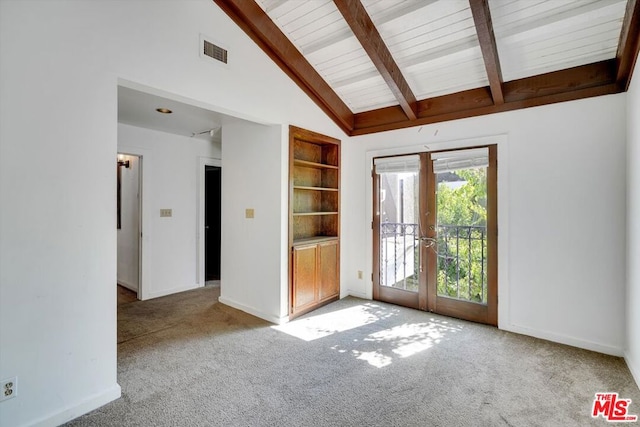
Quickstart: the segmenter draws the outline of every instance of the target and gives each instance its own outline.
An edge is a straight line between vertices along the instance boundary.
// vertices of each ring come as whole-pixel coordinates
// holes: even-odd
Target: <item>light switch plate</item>
[[[253,208],[249,208],[245,210],[245,217],[250,219],[254,218],[254,210]]]
[[[172,217],[172,209],[160,209],[160,217]]]

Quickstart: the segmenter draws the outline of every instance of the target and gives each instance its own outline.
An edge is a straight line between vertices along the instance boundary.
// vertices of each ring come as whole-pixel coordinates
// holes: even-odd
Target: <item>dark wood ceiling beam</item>
[[[495,37],[489,7],[488,0],[470,0],[470,5],[486,69],[494,104],[498,105],[504,103],[502,84],[503,81]]]
[[[457,112],[470,111],[483,107],[491,107],[493,103],[489,88],[485,87],[437,97],[419,101],[421,114],[417,121],[408,121],[399,106],[387,107],[355,114],[355,128],[353,134],[358,135],[431,123],[436,121],[429,121],[429,118],[437,118],[443,115]]]
[[[403,114],[399,107],[390,107],[356,114],[354,123],[355,127],[351,135],[360,135],[452,120],[478,116],[519,109],[603,95],[618,93],[622,90],[616,82],[616,60],[609,60],[574,68],[512,81],[504,84],[504,104],[494,105],[492,94],[488,87],[469,90],[453,94],[418,101],[420,114],[416,120],[410,121],[403,118]]]
[[[349,108],[282,32],[254,0],[212,0],[298,85],[346,134],[350,134],[353,129],[353,123],[354,115]]]
[[[409,120],[415,120],[418,115],[417,101],[414,95],[369,15],[359,0],[333,0],[337,7],[389,87]]]
[[[626,11],[620,36],[616,58],[617,62],[617,82],[623,91],[629,90],[628,89],[640,48],[640,0],[628,0]]]
[[[572,92],[583,89],[600,86],[607,85],[616,81],[616,64],[615,60],[608,60],[543,74],[504,83],[505,101],[509,102],[522,101],[539,97]]]

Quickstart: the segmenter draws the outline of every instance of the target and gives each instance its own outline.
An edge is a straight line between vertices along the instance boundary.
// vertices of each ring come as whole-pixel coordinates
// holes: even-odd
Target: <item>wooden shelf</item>
[[[296,216],[309,216],[328,215],[336,215],[339,213],[337,212],[322,212],[317,211],[313,212],[294,212],[293,215]]]
[[[289,201],[291,258],[289,314],[291,319],[339,298],[340,288],[339,272],[340,200],[340,140],[292,126],[290,126]]]
[[[294,246],[299,246],[309,244],[315,244],[330,241],[338,240],[338,236],[313,236],[315,237],[303,238],[294,240],[293,243]]]
[[[296,159],[294,159],[294,165],[297,166],[308,167],[318,169],[332,169],[337,170],[340,168],[337,166],[327,164],[312,162],[304,160]]]
[[[317,187],[305,186],[293,186],[294,190],[301,190],[320,191],[328,191],[337,192],[340,190],[337,188]]]

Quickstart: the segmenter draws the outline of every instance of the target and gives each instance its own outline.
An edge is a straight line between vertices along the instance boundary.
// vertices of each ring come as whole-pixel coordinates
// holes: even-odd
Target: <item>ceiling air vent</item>
[[[203,53],[204,55],[226,64],[227,64],[227,50],[210,42],[206,40],[203,40]]]

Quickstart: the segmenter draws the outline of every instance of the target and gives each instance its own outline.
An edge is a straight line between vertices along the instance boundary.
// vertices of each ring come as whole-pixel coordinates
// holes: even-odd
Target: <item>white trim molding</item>
[[[533,337],[588,350],[619,357],[623,356],[623,350],[618,347],[603,344],[553,332],[535,329],[518,325],[510,324],[499,328],[506,331],[516,333]]]
[[[637,386],[640,388],[640,366],[637,366],[633,364],[633,360],[631,356],[628,352],[625,352],[624,357],[626,363],[635,381]]]
[[[202,287],[197,284],[175,287],[147,293],[146,299],[149,299],[161,297],[177,293],[196,289]]]
[[[265,313],[252,307],[250,307],[232,300],[221,296],[218,301],[223,304],[250,314],[272,323],[279,325],[289,322],[289,316],[278,316]]]
[[[34,427],[53,427],[61,425],[76,418],[111,402],[121,397],[121,388],[117,383],[114,386],[99,393],[90,396],[79,403],[65,408],[48,416],[35,421],[27,426]]]

